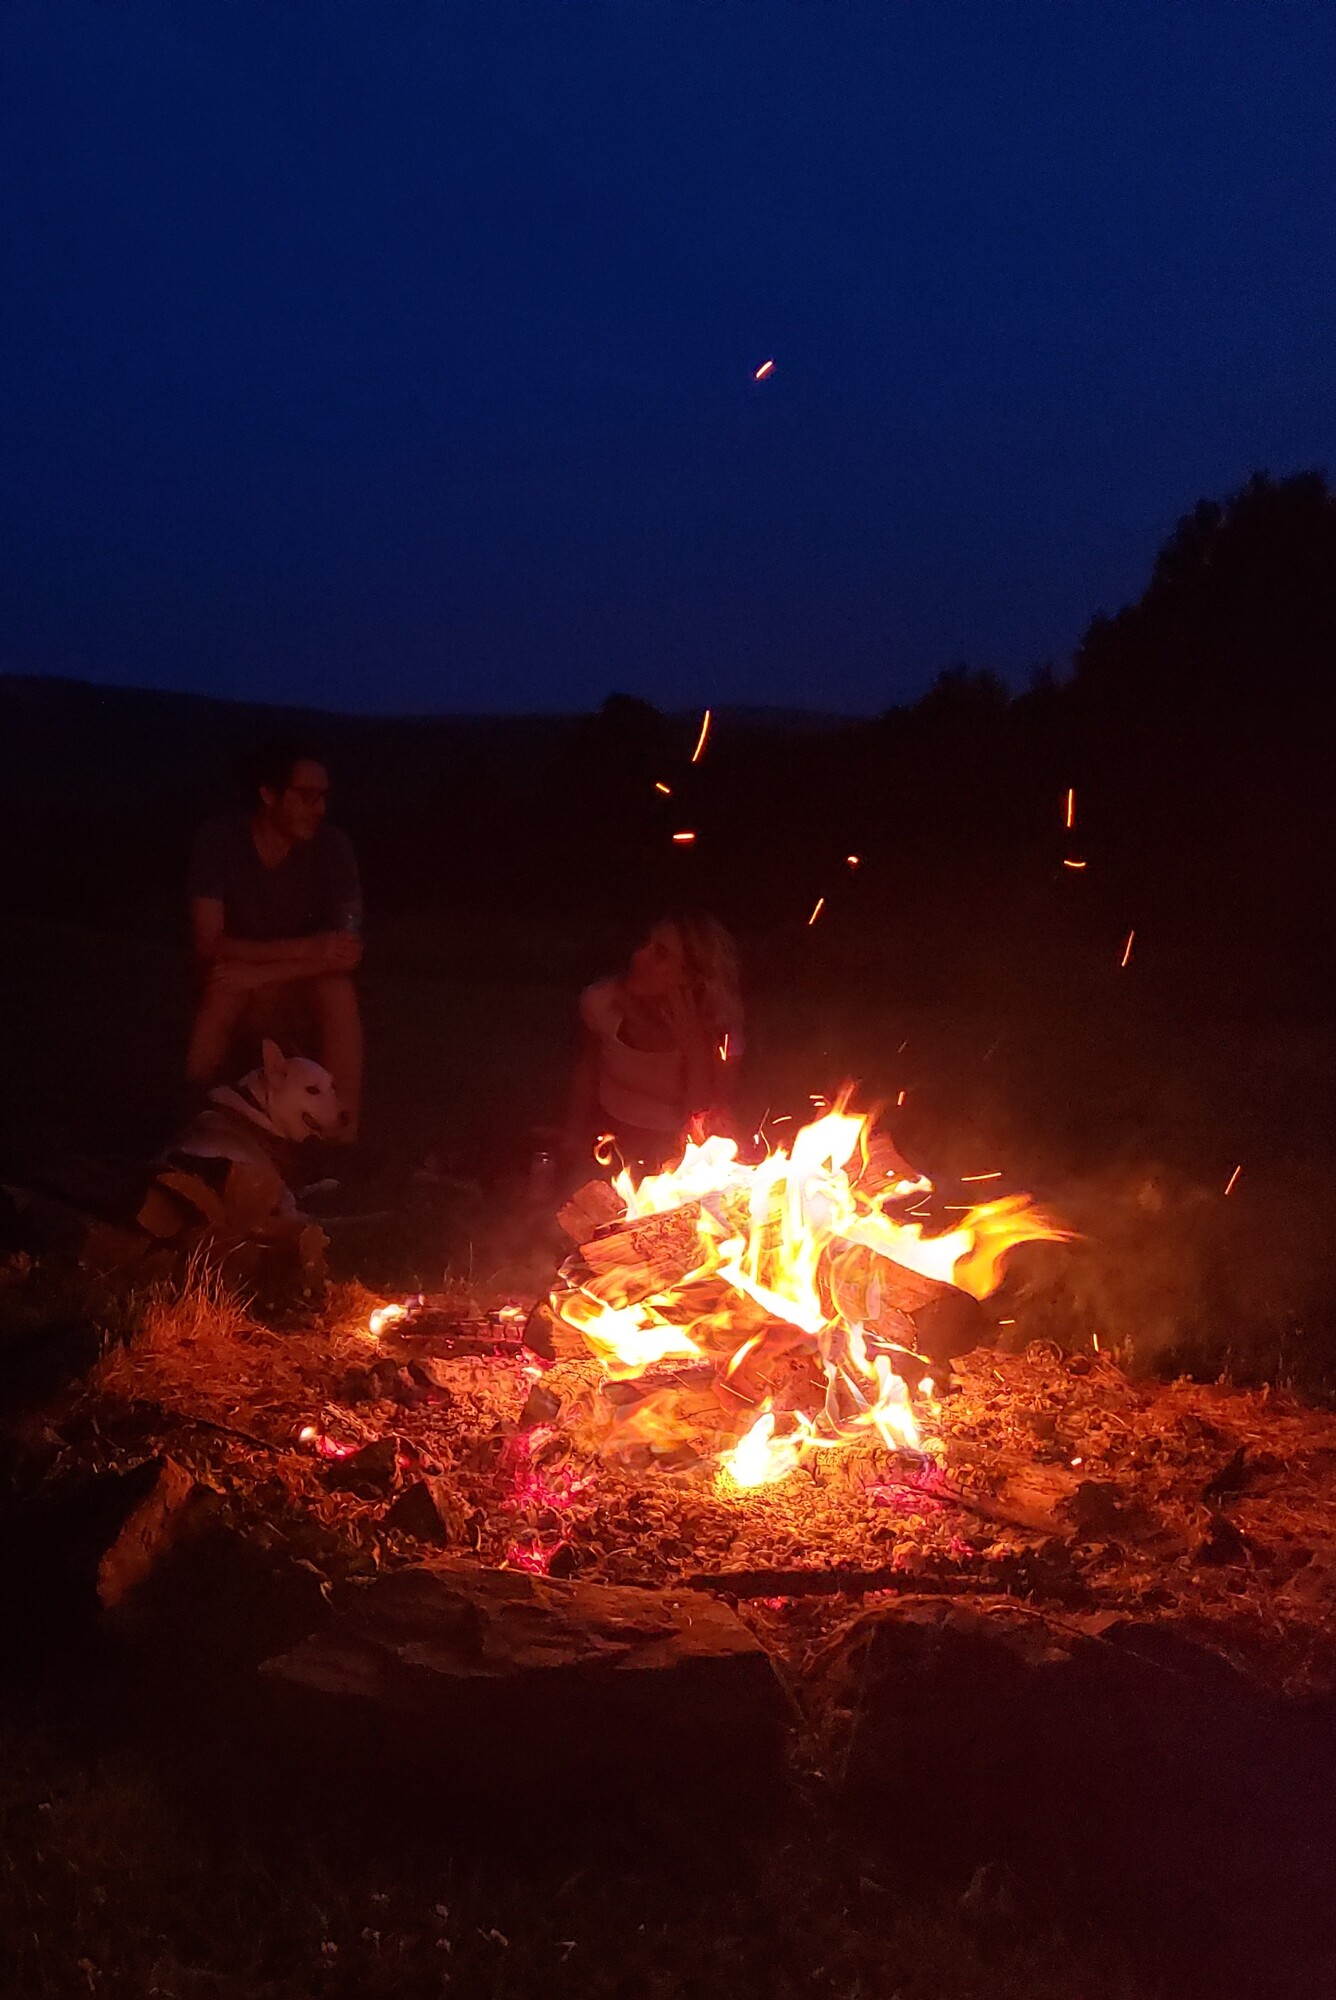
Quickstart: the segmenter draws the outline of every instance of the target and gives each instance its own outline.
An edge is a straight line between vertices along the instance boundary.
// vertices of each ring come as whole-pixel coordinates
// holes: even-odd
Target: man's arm
[[[353,971],[361,955],[358,938],[331,933],[272,941],[256,941],[233,938],[226,933],[224,905],[220,898],[194,897],[190,906],[191,936],[195,960],[200,969],[235,980],[237,984],[259,985],[312,977],[331,972]]]

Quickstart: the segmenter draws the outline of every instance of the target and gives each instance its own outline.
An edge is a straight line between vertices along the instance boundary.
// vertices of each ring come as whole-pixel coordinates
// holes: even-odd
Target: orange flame
[[[688,1142],[677,1165],[634,1182],[625,1170],[613,1182],[626,1210],[618,1233],[635,1245],[624,1266],[577,1265],[551,1302],[613,1379],[634,1378],[664,1363],[705,1363],[729,1383],[749,1359],[764,1372],[767,1342],[804,1359],[794,1380],[812,1384],[806,1407],[778,1408],[768,1399],[738,1441],[719,1455],[721,1478],[743,1490],[784,1478],[815,1452],[837,1448],[863,1435],[892,1449],[920,1443],[910,1390],[893,1361],[905,1356],[904,1316],[949,1286],[981,1299],[997,1288],[1008,1253],[1026,1241],[1063,1240],[1070,1234],[1019,1193],[967,1208],[954,1228],[931,1234],[904,1209],[933,1185],[898,1159],[888,1174],[873,1166],[868,1119],[849,1112],[841,1101],[755,1165],[740,1161],[736,1142],[716,1135]],[[657,1443],[673,1439],[672,1399],[649,1392],[623,1433]]]

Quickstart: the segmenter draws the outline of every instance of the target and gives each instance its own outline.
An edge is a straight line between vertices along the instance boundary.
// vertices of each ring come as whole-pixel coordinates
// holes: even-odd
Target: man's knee
[[[246,994],[208,986],[198,998],[192,1021],[187,1056],[187,1076],[194,1081],[208,1081],[225,1060],[229,1045],[245,1013]]]

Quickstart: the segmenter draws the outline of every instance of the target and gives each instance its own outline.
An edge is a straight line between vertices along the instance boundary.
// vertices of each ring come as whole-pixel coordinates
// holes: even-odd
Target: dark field
[[[1027,1187],[1080,1234],[1021,1255],[994,1305],[1000,1342],[1101,1348],[1136,1371],[1290,1384],[1324,1401],[1336,1386],[1336,1281],[1329,1216],[1336,1185],[1336,1038],[1329,1002],[1329,792],[1318,734],[1302,701],[1317,623],[1291,636],[1291,698],[1259,744],[1250,691],[1277,655],[1278,604],[1264,563],[1252,620],[1216,605],[1192,669],[1148,731],[1148,707],[1163,683],[1165,590],[1196,591],[1195,520],[1132,624],[1093,628],[1086,671],[1011,702],[987,676],[952,676],[916,709],[843,731],[722,726],[689,796],[700,864],[679,872],[650,781],[684,766],[696,723],[616,703],[584,722],[371,724],[324,718],[343,818],[366,864],[369,918],[362,986],[370,1049],[364,1149],[348,1179],[347,1202],[373,1219],[333,1232],[335,1269],[388,1291],[437,1287],[444,1273],[541,1290],[557,1244],[523,1194],[529,1161],[562,1112],[581,985],[616,966],[637,925],[680,899],[715,907],[740,937],[749,1017],[744,1122],[798,1114],[852,1082],[859,1105],[883,1104],[897,1141],[954,1203],[957,1177],[1002,1170],[995,1190]],[[744,1835],[647,1823],[613,1851],[574,1832],[567,1800],[517,1797],[514,1843],[444,1842],[427,1826],[398,1842],[352,1799],[352,1833],[248,1820],[204,1784],[100,1654],[7,1684],[0,1764],[0,1989],[6,1996],[161,1995],[177,2000],[377,1996],[838,1996],[850,2000],[1136,2000],[1188,1991],[1243,1992],[1243,1975],[1144,1937],[1135,1908],[1113,1923],[998,1864],[973,1881],[927,1876],[868,1851],[806,1773],[793,1818]],[[0,947],[0,1181],[152,1154],[180,1119],[185,977],[179,898],[186,838],[229,760],[266,719],[217,704],[0,681],[0,828],[19,864]],[[1324,1992],[1331,1972],[1269,1938],[1262,1907],[1249,1993]],[[1317,511],[1312,574],[1330,578],[1331,500],[1285,489],[1256,505]],[[1064,874],[1058,801],[1075,780],[1088,874]],[[1229,659],[1227,723],[1203,702]]]

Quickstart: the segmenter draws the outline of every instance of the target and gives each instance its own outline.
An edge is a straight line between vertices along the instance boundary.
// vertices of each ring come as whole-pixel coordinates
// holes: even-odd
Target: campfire
[[[691,1141],[677,1166],[634,1182],[628,1173],[590,1184],[562,1213],[562,1225],[580,1246],[565,1265],[532,1339],[557,1356],[591,1355],[603,1373],[590,1415],[604,1454],[632,1468],[675,1471],[711,1465],[733,1489],[765,1487],[834,1454],[869,1448],[931,1462],[933,1440],[924,1433],[951,1358],[978,1345],[984,1317],[979,1303],[998,1288],[1007,1255],[1020,1244],[1069,1235],[1022,1193],[965,1207],[947,1230],[925,1226],[933,1183],[901,1158],[888,1137],[841,1103],[752,1165],[741,1160],[736,1142],[718,1136]]]

